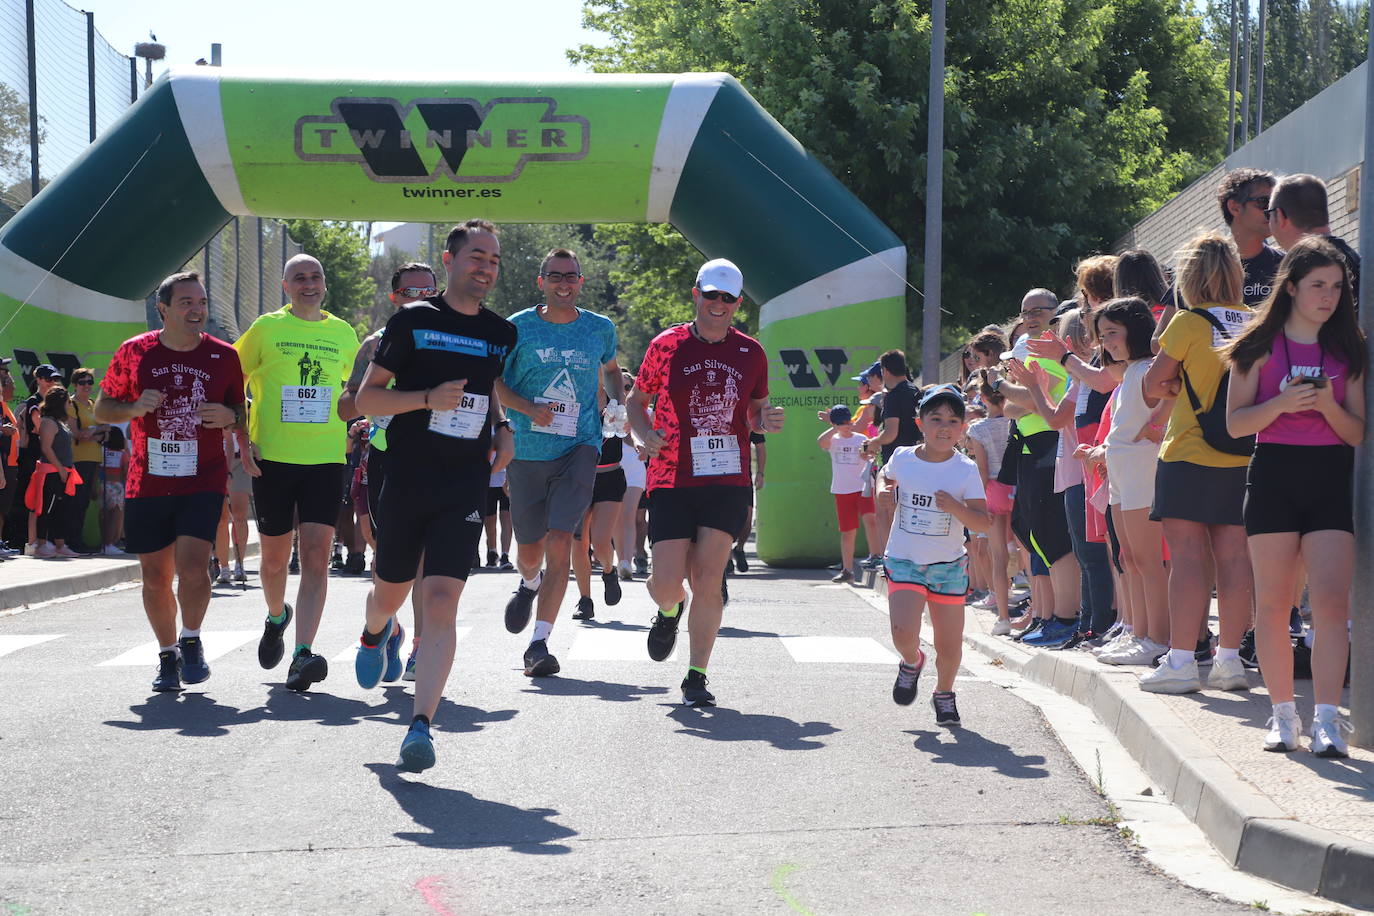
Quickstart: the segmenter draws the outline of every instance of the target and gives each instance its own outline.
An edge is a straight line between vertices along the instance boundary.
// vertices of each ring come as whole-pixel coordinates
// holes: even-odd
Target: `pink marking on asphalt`
[[[441,901],[442,882],[439,876],[429,876],[418,881],[414,887],[420,893],[426,904],[436,916],[457,916]]]

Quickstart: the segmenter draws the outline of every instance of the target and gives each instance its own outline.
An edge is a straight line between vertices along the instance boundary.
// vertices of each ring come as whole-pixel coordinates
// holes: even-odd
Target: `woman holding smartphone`
[[[1256,587],[1256,640],[1262,672],[1274,707],[1265,749],[1282,752],[1297,750],[1301,724],[1293,699],[1293,656],[1287,620],[1297,558],[1306,563],[1315,631],[1312,664],[1316,705],[1310,731],[1312,753],[1326,757],[1349,756],[1342,732],[1351,728],[1337,713],[1348,656],[1349,594],[1354,568],[1353,503],[1354,447],[1362,441],[1365,421],[1363,382],[1368,357],[1355,313],[1348,267],[1338,249],[1320,237],[1306,237],[1290,248],[1279,268],[1270,294],[1249,324],[1222,353],[1233,369],[1227,405],[1227,426],[1231,436],[1257,435],[1257,444],[1248,471],[1244,516]]]

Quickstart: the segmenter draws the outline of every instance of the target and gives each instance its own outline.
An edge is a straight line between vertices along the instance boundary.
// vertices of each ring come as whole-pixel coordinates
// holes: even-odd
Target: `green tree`
[[[347,321],[364,334],[369,331],[377,292],[377,284],[369,273],[371,258],[366,237],[357,224],[346,222],[291,219],[282,221],[290,237],[302,246],[303,252],[318,259],[324,269],[328,290],[325,306],[331,313]]]
[[[1352,3],[1341,0],[1268,0],[1265,44],[1264,127],[1270,127],[1358,65],[1367,55],[1369,3],[1364,1]],[[1207,36],[1217,58],[1224,63],[1229,55],[1230,0],[1208,0],[1206,7]],[[1251,67],[1251,97],[1253,106],[1258,83],[1258,3],[1252,3],[1248,28],[1254,60]],[[1238,82],[1237,105],[1242,87]]]
[[[951,324],[973,327],[1011,314],[1027,286],[1068,287],[1072,262],[1085,254],[1106,249],[1132,222],[1164,201],[1213,162],[1221,149],[1225,69],[1202,39],[1202,20],[1184,0],[962,0],[947,24],[944,291]],[[930,3],[913,0],[856,0],[845,4],[806,0],[587,0],[583,23],[610,36],[605,46],[581,46],[569,57],[597,71],[728,71],[902,238],[908,247],[911,282],[921,285]],[[632,277],[622,294],[653,323],[669,299],[660,293],[685,289],[659,261],[684,249],[661,230],[628,231],[618,227],[597,232],[608,243],[618,242],[619,270]],[[921,299],[912,294],[907,307],[918,312]]]

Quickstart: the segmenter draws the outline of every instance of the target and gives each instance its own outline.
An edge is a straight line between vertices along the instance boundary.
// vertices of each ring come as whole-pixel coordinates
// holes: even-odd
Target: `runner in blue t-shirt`
[[[609,399],[608,411],[620,411],[621,371],[616,360],[617,333],[610,319],[575,306],[584,281],[576,254],[560,247],[545,256],[537,283],[548,301],[510,317],[520,333],[497,387],[501,403],[510,410],[515,436],[515,458],[507,468],[512,517],[517,549],[516,565],[523,580],[506,606],[505,620],[508,631],[519,634],[527,626],[538,594],[537,620],[524,660],[526,676],[547,676],[559,672],[559,662],[548,651],[547,642],[566,590],[574,530],[590,504],[602,438],[602,412],[598,407],[598,389],[604,385]],[[608,605],[620,599],[619,580],[613,575],[605,580]],[[614,573],[613,558],[601,558],[604,568]]]

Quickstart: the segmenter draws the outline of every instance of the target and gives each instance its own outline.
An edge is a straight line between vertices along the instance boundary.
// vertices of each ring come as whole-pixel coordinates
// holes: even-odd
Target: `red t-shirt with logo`
[[[694,336],[688,323],[663,331],[650,343],[636,379],[636,388],[651,397],[658,394],[654,409],[654,426],[665,439],[665,445],[648,465],[647,489],[721,485],[752,487],[748,414],[750,401],[768,397],[768,366],[765,351],[758,341],[731,328],[720,343],[709,343]]]
[[[100,385],[105,397],[132,403],[148,388],[165,394],[160,408],[130,422],[130,456],[125,495],[134,498],[226,491],[228,472],[221,429],[204,427],[195,410],[205,402],[235,407],[245,402],[243,374],[237,352],[230,344],[203,333],[200,344],[191,351],[176,351],[160,344],[160,331],[151,331],[125,341],[116,352]]]

